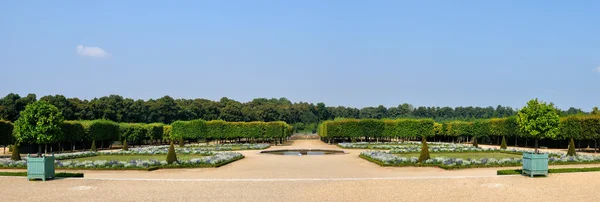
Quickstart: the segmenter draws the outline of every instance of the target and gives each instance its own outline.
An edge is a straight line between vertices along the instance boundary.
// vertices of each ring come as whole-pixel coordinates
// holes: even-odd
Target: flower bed
[[[125,151],[105,152],[100,152],[100,155],[163,155],[168,153],[169,146],[150,146],[152,147],[134,148],[130,148],[129,151]],[[206,156],[209,156],[214,154],[213,150],[202,148],[185,147],[183,148],[175,148],[177,154],[194,154]]]
[[[420,142],[405,142],[401,143],[397,142],[387,142],[375,143],[360,142],[356,143],[339,143],[338,146],[342,148],[351,149],[380,149],[384,150],[395,149],[420,149],[421,145]],[[430,149],[433,148],[476,148],[470,145],[448,143],[444,143],[432,142],[428,144]]]
[[[382,166],[430,166],[439,167],[445,169],[475,168],[482,167],[495,167],[518,166],[522,166],[522,158],[512,158],[496,159],[492,158],[472,159],[453,158],[445,157],[438,157],[429,159],[424,162],[420,163],[417,162],[418,158],[414,157],[408,158],[404,157],[400,157],[390,152],[376,151],[365,151],[360,154],[361,158],[368,160]],[[549,158],[549,165],[576,164],[600,163],[600,157],[597,157],[589,155],[580,155],[573,157],[563,155],[559,156],[554,156]]]
[[[245,143],[243,144],[222,144],[216,145],[196,144],[188,144],[184,146],[189,147],[197,147],[219,151],[243,150],[260,150],[265,149],[270,147],[271,145],[267,143],[259,143],[255,144]]]
[[[113,170],[125,170],[129,169],[136,170],[152,170],[162,168],[190,168],[213,167],[219,167],[243,158],[245,157],[241,153],[233,152],[220,152],[210,156],[206,156],[187,160],[183,160],[173,164],[169,164],[165,161],[151,160],[112,161],[105,160],[89,161],[79,161],[75,160],[57,161],[55,163],[56,169],[90,169]],[[13,161],[9,159],[0,159],[0,168],[8,168],[23,169],[27,168],[25,160],[17,161]]]
[[[98,152],[86,151],[84,152],[65,153],[63,153],[54,155],[56,160],[60,160],[71,159],[88,157],[97,156],[98,154]]]

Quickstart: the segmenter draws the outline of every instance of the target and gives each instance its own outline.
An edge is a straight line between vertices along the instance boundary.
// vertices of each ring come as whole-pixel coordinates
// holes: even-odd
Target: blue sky
[[[177,98],[205,98],[215,100],[225,97],[245,102],[257,97],[286,97],[293,101],[323,102],[329,105],[359,107],[408,103],[418,106],[523,106],[528,100],[536,97],[565,109],[572,106],[588,111],[599,103],[600,69],[600,1],[320,1],[316,0],[296,1],[109,1],[9,1],[0,3],[0,67],[3,74],[0,87],[0,95],[11,93],[62,94],[68,97],[92,98],[113,94],[139,99],[157,98],[167,95]]]

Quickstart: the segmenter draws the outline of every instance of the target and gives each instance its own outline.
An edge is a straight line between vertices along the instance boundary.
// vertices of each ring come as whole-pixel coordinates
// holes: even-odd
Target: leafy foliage
[[[34,103],[26,106],[25,110],[21,112],[19,118],[14,125],[14,135],[18,143],[23,143],[40,144],[40,145],[53,143],[60,139],[62,134],[61,127],[63,120],[62,113],[54,106],[44,101],[38,101]]]
[[[547,138],[556,138],[559,132],[559,124],[560,120],[555,108],[553,104],[546,104],[535,99],[529,101],[526,106],[519,111],[517,115],[517,120],[520,128],[526,136],[538,139]]]

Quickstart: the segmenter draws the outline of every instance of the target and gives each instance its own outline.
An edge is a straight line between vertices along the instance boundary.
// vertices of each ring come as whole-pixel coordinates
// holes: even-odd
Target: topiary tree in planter
[[[47,145],[55,142],[60,136],[62,132],[61,129],[61,125],[64,119],[60,110],[53,105],[43,101],[38,101],[26,106],[24,110],[20,112],[20,117],[14,124],[14,135],[17,143],[25,143],[38,144],[38,156],[41,156],[42,145],[46,145],[45,154],[47,151]]]
[[[167,156],[166,160],[168,164],[172,164],[172,163],[177,161],[176,151],[175,153],[175,151],[173,142],[171,141]]]
[[[575,146],[573,138],[571,138],[569,144],[569,146],[567,154],[569,156],[576,156],[576,153]]]
[[[426,137],[422,137],[421,152],[418,161],[419,162],[421,163],[429,159],[430,159],[430,155],[428,150],[428,146],[426,141]]]
[[[502,141],[501,144],[500,149],[507,149],[507,146],[505,136],[502,137]]]
[[[539,153],[538,147],[539,149],[538,141],[539,139],[548,138],[556,138],[559,132],[559,126],[560,120],[556,110],[552,103],[548,104],[544,102],[538,101],[538,99],[533,99],[528,102],[526,106],[521,109],[517,114],[517,120],[519,127],[521,131],[526,137],[530,137],[535,139],[535,153]]]

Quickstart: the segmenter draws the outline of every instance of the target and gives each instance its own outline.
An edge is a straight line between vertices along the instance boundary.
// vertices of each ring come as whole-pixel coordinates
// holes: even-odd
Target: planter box
[[[53,156],[46,156],[35,158],[29,156],[31,155],[28,155],[27,162],[27,178],[28,180],[33,179],[41,179],[44,181],[47,179],[56,177],[55,176],[55,166],[54,168],[55,158],[53,154],[51,155]]]
[[[524,175],[528,175],[532,177],[535,175],[542,175],[547,176],[548,174],[548,155],[547,153],[543,154],[525,153],[523,153],[523,162],[522,174]]]

